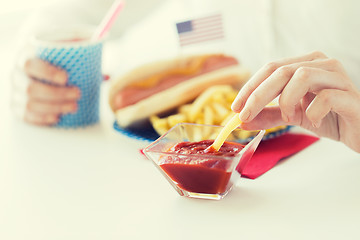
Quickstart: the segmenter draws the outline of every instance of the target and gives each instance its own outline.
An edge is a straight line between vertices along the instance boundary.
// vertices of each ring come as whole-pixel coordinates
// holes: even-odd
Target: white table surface
[[[31,126],[13,117],[9,107],[10,86],[9,81],[11,50],[13,36],[9,35],[1,40],[0,85],[1,106],[0,121],[0,239],[6,240],[15,239],[68,239],[260,239],[360,239],[360,162],[359,155],[342,144],[326,139],[322,139],[304,150],[282,161],[274,168],[256,180],[242,179],[228,196],[221,201],[197,200],[180,197],[152,164],[138,152],[146,143],[129,138],[118,133],[112,129],[113,116],[107,104],[108,83],[103,84],[101,120],[98,125],[81,130],[63,130]],[[20,22],[12,22],[14,28]]]

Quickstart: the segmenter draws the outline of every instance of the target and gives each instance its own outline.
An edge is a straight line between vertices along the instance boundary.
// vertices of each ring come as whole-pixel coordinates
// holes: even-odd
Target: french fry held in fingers
[[[220,132],[213,143],[209,148],[210,149],[214,149],[215,151],[219,151],[220,148],[231,133],[234,130],[241,124],[241,122],[239,118],[239,114],[238,113],[234,115],[230,120],[224,127]]]
[[[206,90],[191,103],[180,106],[176,114],[161,118],[155,115],[150,117],[150,121],[153,127],[160,136],[178,123],[184,122],[187,123],[196,123],[201,124],[225,126],[235,114],[231,109],[231,105],[239,91],[228,85],[215,85]],[[229,139],[233,138],[238,139],[246,139],[250,137],[255,136],[258,131],[247,131],[236,131],[236,134],[231,132]],[[287,126],[280,126],[266,130],[267,134],[273,132],[283,129]],[[199,140],[216,138],[217,137],[209,134],[211,133],[201,133],[203,138]]]

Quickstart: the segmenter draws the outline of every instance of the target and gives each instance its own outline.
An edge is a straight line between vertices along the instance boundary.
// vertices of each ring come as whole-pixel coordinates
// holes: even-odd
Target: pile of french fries
[[[231,109],[231,105],[237,94],[239,92],[229,85],[217,85],[209,88],[196,98],[192,103],[180,106],[177,110],[177,113],[163,118],[154,115],[150,117],[150,121],[153,127],[160,136],[165,133],[172,127],[179,123],[192,123],[224,126],[232,117],[235,113]],[[247,131],[243,130],[237,133],[237,138],[242,139],[246,139],[255,135],[258,131]],[[273,132],[284,128],[287,126],[280,126],[272,129],[268,129],[267,133]]]

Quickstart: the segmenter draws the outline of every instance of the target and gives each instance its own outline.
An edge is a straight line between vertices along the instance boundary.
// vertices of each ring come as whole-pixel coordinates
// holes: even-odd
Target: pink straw
[[[100,39],[109,31],[112,26],[112,25],[119,14],[122,10],[124,6],[124,1],[122,0],[116,0],[112,5],[108,11],[100,24],[95,31],[91,39],[93,41],[99,40]]]

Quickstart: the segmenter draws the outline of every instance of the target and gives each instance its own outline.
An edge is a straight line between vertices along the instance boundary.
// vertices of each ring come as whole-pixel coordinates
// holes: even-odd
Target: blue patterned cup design
[[[102,71],[101,69],[103,41],[91,42],[89,41],[93,28],[75,28],[71,30],[47,32],[46,34],[38,35],[36,42],[36,56],[41,59],[59,67],[67,71],[68,75],[67,86],[78,86],[81,92],[81,97],[78,103],[78,107],[76,113],[62,115],[56,126],[63,128],[73,128],[89,126],[99,122],[100,87],[102,80]]]

